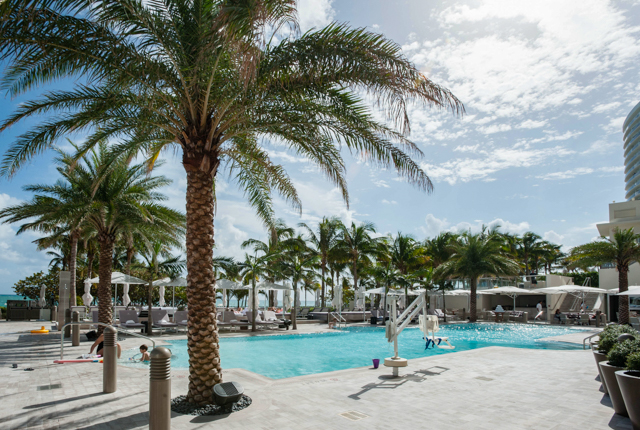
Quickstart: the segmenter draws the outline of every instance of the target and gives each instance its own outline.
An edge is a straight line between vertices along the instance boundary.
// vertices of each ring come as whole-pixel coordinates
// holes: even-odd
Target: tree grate
[[[60,389],[62,386],[62,384],[58,384],[60,383],[56,384],[37,386],[37,391],[43,391],[47,390]]]
[[[338,414],[341,416],[352,421],[355,421],[369,417],[369,416],[360,412],[354,411],[349,411]]]

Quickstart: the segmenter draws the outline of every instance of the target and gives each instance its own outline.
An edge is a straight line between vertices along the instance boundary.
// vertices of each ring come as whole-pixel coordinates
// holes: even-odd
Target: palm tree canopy
[[[515,275],[519,272],[519,265],[503,252],[501,240],[494,234],[481,233],[475,234],[465,233],[452,242],[452,254],[449,259],[436,268],[434,276],[438,278],[455,277],[474,279],[484,276]]]
[[[391,167],[420,189],[431,191],[432,185],[426,174],[411,157],[422,153],[407,137],[410,130],[408,107],[412,102],[463,112],[463,106],[453,94],[426,78],[403,55],[400,46],[378,34],[338,24],[299,35],[295,0],[223,0],[146,2],[142,0],[114,0],[96,3],[92,0],[6,0],[0,4],[0,58],[9,63],[1,83],[14,96],[71,74],[85,79],[73,89],[48,91],[42,98],[26,102],[0,125],[0,131],[31,115],[58,112],[51,120],[40,123],[19,137],[5,154],[0,173],[11,177],[28,159],[52,146],[64,134],[81,131],[89,133],[81,153],[107,138],[119,138],[118,152],[130,156],[142,150],[152,165],[168,145],[182,150],[185,169],[216,174],[220,169],[229,173],[242,188],[262,219],[271,227],[274,222],[271,193],[276,190],[297,208],[300,204],[295,188],[281,165],[274,165],[260,143],[263,138],[281,141],[292,151],[313,161],[340,190],[348,203],[344,161],[335,143],[343,144],[352,152],[373,163]],[[388,125],[375,120],[362,95],[371,95],[376,107],[384,112]]]
[[[602,237],[595,241],[582,245],[576,247],[572,249],[568,258],[571,262],[585,266],[595,266],[610,263],[615,263],[618,268],[623,270],[627,269],[630,264],[640,261],[640,235],[635,233],[632,228],[624,230],[616,229],[612,238]]]

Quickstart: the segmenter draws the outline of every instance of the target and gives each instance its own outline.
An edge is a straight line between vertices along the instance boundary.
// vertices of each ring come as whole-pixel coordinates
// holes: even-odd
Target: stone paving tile
[[[390,370],[362,368],[278,380],[274,380],[240,369],[225,369],[224,378],[242,383],[254,402],[248,409],[228,416],[196,417],[173,414],[172,429],[306,429],[329,428],[370,429],[384,428],[491,429],[632,429],[629,420],[613,414],[609,399],[600,392],[593,357],[589,351],[554,351],[492,347],[440,356],[411,360],[398,379],[390,379]],[[69,365],[56,365],[51,362],[59,355],[59,341],[23,336],[5,334],[32,328],[24,323],[0,323],[0,429],[140,429],[148,427],[148,370],[118,366],[118,392],[102,395],[101,365],[92,363]],[[173,370],[172,395],[186,393],[187,371]],[[89,351],[90,342],[83,342],[79,348],[65,347],[65,356],[76,356]],[[369,416],[352,422],[338,414],[355,410]],[[124,349],[140,346],[141,339],[134,338],[121,341]],[[59,389],[37,391],[36,386],[62,383]],[[325,326],[301,325],[301,331],[323,331]],[[583,331],[569,335],[575,343],[586,336]],[[165,335],[155,341],[185,337]],[[13,362],[20,364],[18,369],[10,368]],[[35,368],[33,372],[23,371],[28,366]]]

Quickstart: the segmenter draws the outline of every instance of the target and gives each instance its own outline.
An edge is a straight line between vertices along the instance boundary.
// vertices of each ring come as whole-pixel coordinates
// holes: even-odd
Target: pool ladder
[[[337,327],[341,328],[343,323],[346,327],[346,319],[339,314],[339,313],[334,311],[329,313],[329,318],[331,319],[332,317],[335,321]]]

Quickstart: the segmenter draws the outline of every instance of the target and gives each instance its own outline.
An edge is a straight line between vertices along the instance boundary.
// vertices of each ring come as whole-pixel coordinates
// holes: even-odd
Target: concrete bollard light
[[[171,351],[163,347],[157,347],[152,350],[150,354],[150,376],[149,399],[149,430],[169,430],[171,427],[171,376],[170,371]]]
[[[117,391],[117,330],[110,326],[105,328],[103,333],[104,337],[103,350],[103,393],[111,393]]]
[[[80,344],[80,326],[76,324],[75,323],[72,327],[72,346],[79,346]],[[72,316],[72,322],[77,323],[79,322],[79,315],[78,311],[73,311]]]

